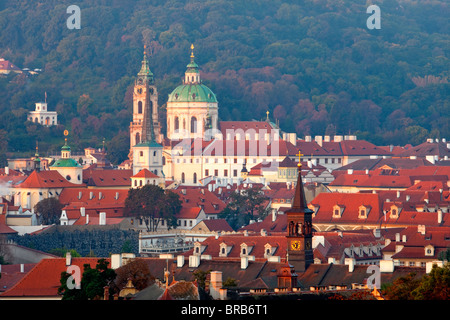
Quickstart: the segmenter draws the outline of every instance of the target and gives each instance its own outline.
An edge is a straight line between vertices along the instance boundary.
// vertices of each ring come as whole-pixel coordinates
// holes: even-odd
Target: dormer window
[[[253,247],[253,246],[245,244],[247,243],[242,243],[241,246],[241,251],[240,255],[241,257],[249,255],[249,254],[251,251]]]
[[[372,207],[368,206],[361,205],[359,208],[359,213],[358,217],[362,219],[366,219],[367,218],[369,213],[371,209],[371,208]]]
[[[425,249],[425,256],[434,256],[434,246],[430,245],[426,245],[424,249]]]
[[[390,218],[397,219],[399,216],[399,214],[402,208],[397,207],[399,206],[393,205],[391,207],[390,214]]]
[[[230,245],[228,245],[224,242],[223,241],[220,245],[219,252],[219,257],[227,257],[232,248],[232,246]]]
[[[340,205],[337,205],[333,206],[333,218],[340,218],[342,215],[345,208],[345,207]]]

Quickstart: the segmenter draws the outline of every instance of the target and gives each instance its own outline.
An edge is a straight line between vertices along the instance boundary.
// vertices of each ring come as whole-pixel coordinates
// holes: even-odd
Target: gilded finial
[[[266,118],[267,121],[269,121],[269,113],[270,113],[267,109],[266,113],[267,117]]]
[[[302,166],[301,161],[301,156],[304,156],[304,154],[301,154],[301,150],[298,151],[300,152],[296,155],[300,158],[299,159],[298,167],[301,167]]]
[[[194,54],[193,49],[194,51],[194,46],[192,43],[190,49],[191,47],[191,58],[194,58]]]
[[[146,45],[144,43],[144,55],[146,55]]]

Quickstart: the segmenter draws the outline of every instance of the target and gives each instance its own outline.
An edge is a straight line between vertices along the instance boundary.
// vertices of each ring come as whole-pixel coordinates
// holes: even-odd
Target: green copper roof
[[[153,147],[160,148],[164,147],[162,145],[157,143],[157,142],[153,140],[154,141],[150,141],[142,142],[140,143],[135,145],[135,147]]]
[[[195,83],[193,84],[187,84],[181,85],[175,88],[169,96],[168,102],[205,102],[218,103],[215,94],[206,86],[202,84]]]
[[[58,160],[50,167],[81,167],[81,166],[78,162],[71,158],[65,158],[67,159],[62,158]]]

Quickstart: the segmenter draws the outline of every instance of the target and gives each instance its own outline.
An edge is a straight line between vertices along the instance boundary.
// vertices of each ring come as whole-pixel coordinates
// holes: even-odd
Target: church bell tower
[[[158,94],[157,89],[154,83],[154,79],[153,74],[150,69],[144,45],[144,55],[141,68],[136,78],[133,93],[133,119],[130,125],[130,151],[137,144],[145,140],[146,131],[148,131],[152,127],[154,137],[157,143],[161,143],[162,141],[161,129],[158,117]],[[130,153],[130,159],[132,156],[132,150]]]
[[[307,205],[302,182],[301,169],[301,158],[302,154],[299,152],[298,174],[295,194],[292,208],[286,212],[287,218],[287,251],[288,255],[287,259],[289,264],[293,266],[296,272],[303,272],[307,269],[309,265],[314,263],[312,244],[312,217],[313,211],[307,207]]]

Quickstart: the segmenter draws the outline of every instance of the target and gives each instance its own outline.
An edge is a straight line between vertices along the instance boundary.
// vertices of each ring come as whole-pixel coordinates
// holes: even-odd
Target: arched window
[[[142,106],[142,101],[139,101],[138,104],[138,114],[142,114],[143,111]]]
[[[193,182],[194,184],[197,183],[197,173],[194,173],[193,176]]]
[[[139,144],[140,142],[140,135],[138,131],[135,136],[135,140],[136,144]]]
[[[175,117],[174,124],[174,130],[179,130],[179,117]]]
[[[185,183],[185,174],[184,171],[181,175],[181,183]]]
[[[191,133],[197,133],[197,119],[196,117],[192,117],[191,120]]]
[[[151,116],[153,113],[153,102],[151,101],[149,101],[150,111]]]

